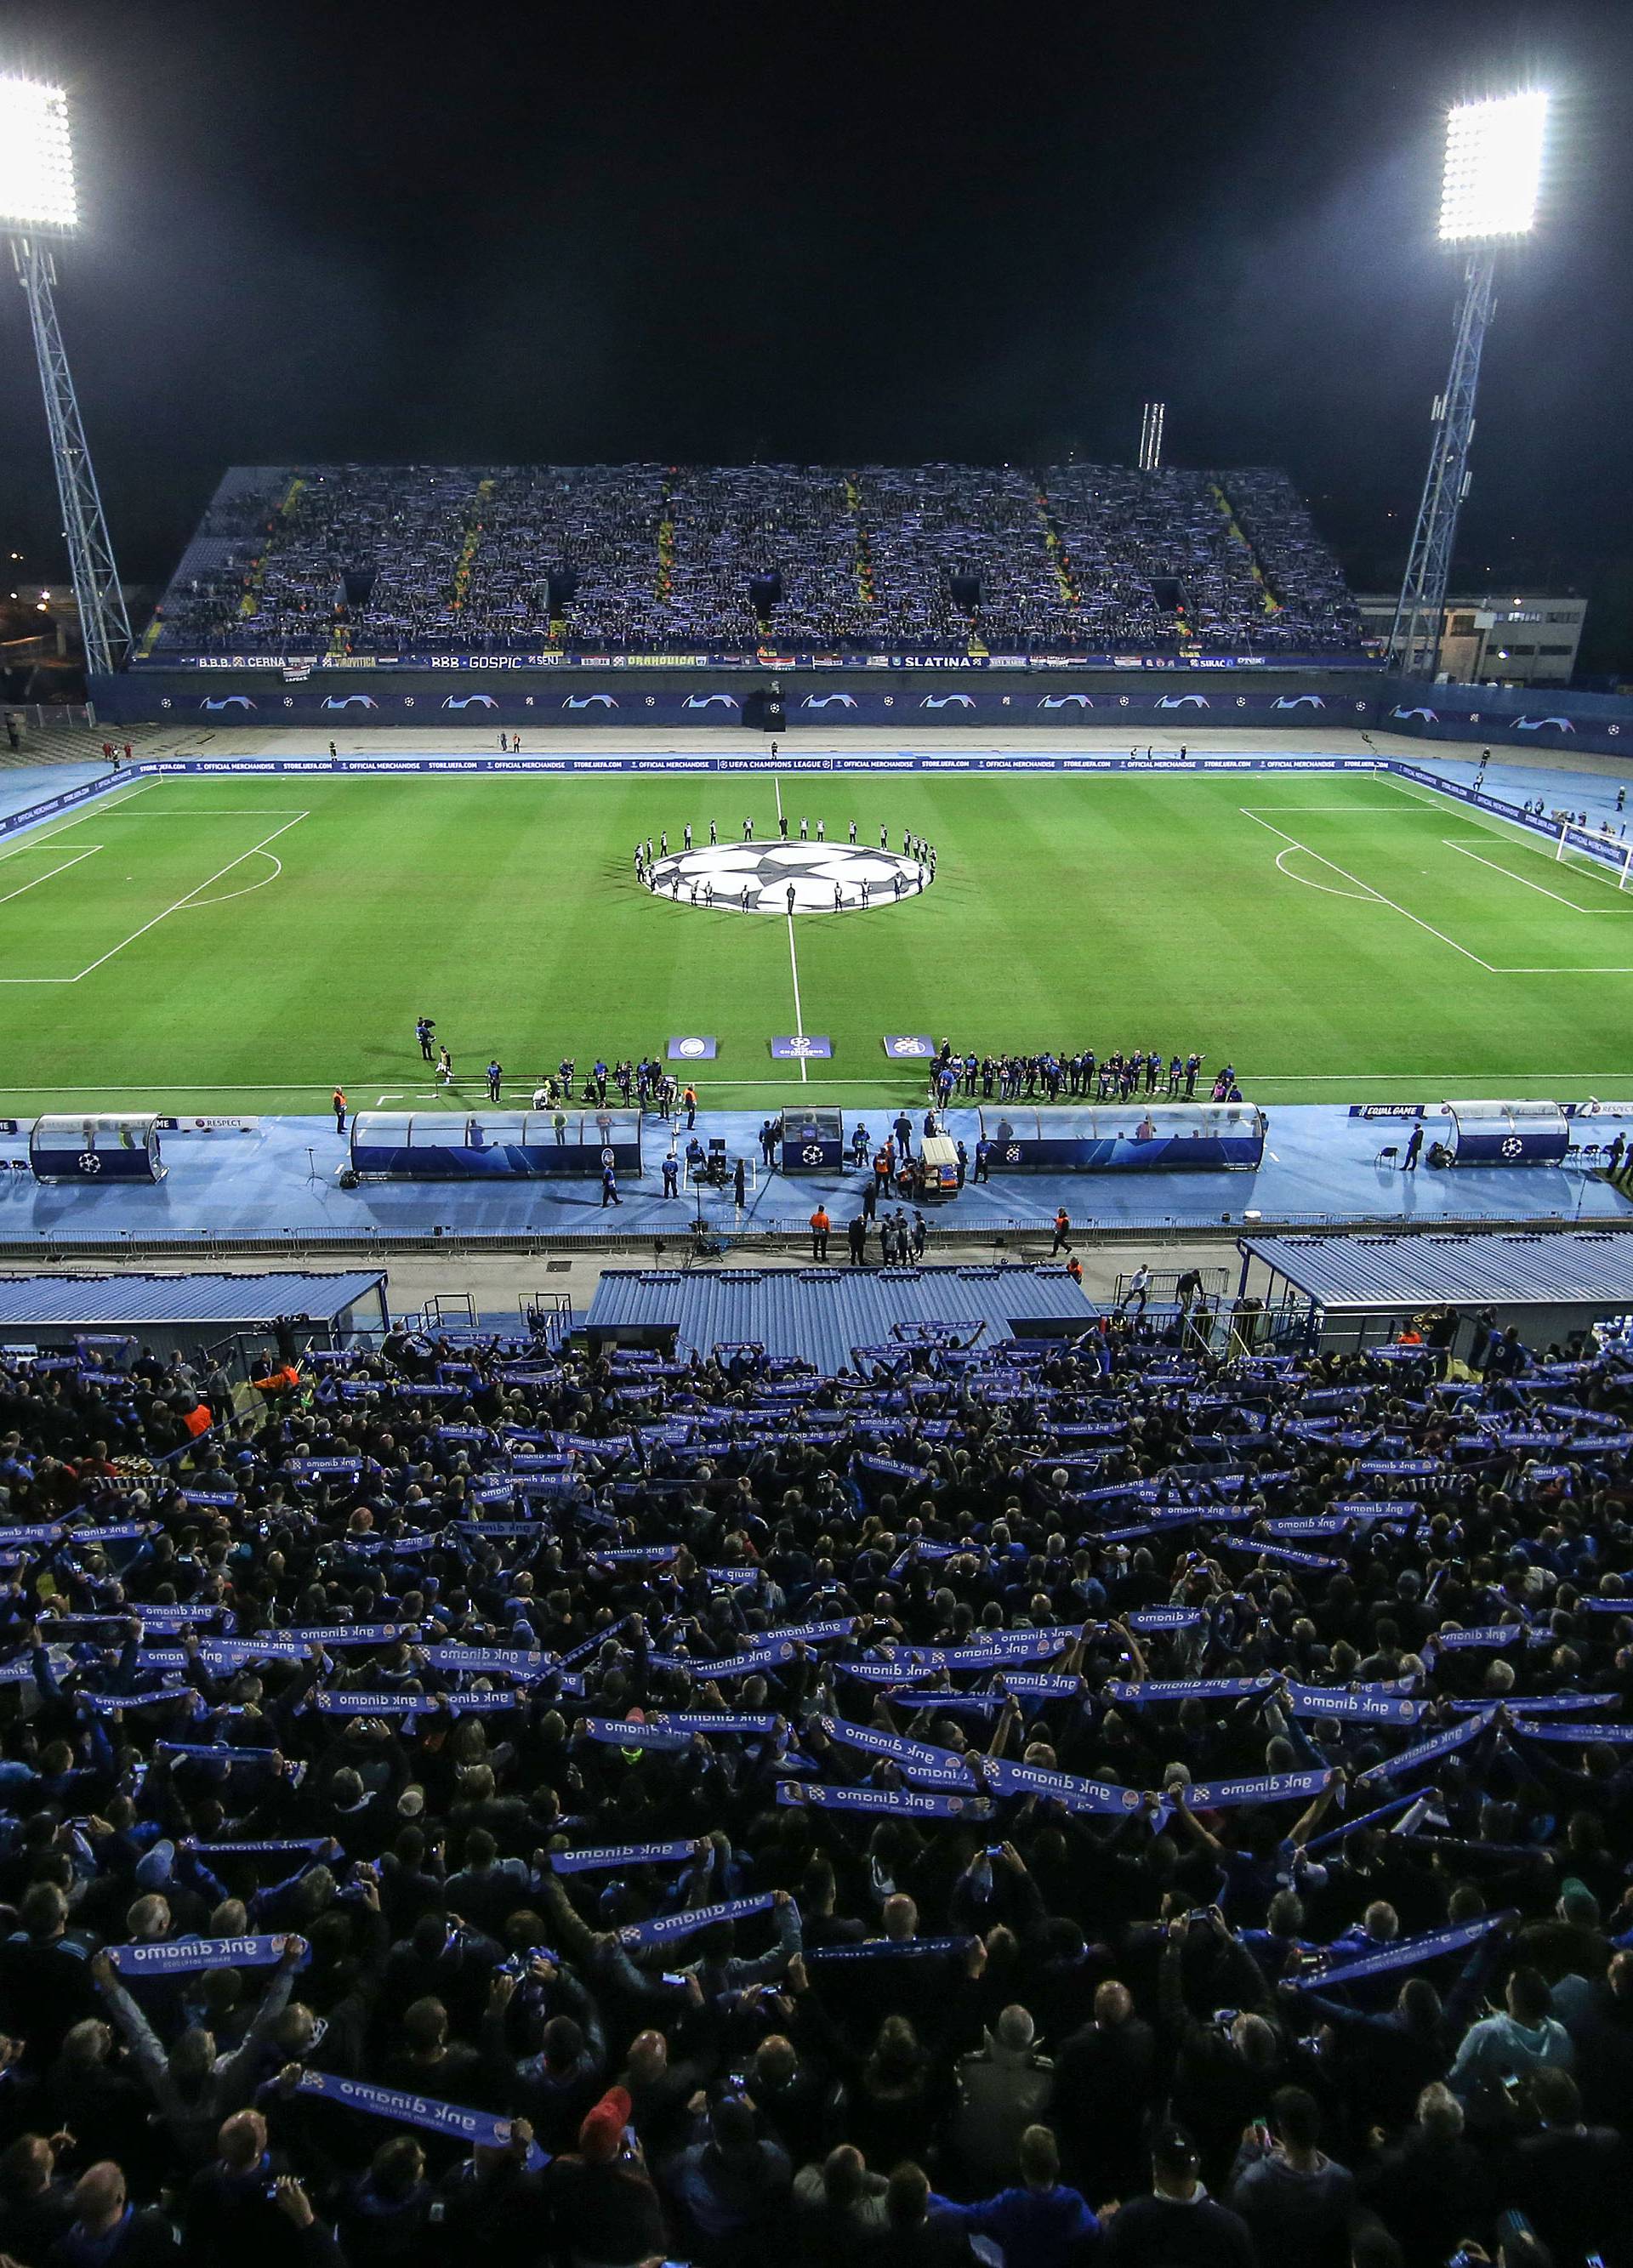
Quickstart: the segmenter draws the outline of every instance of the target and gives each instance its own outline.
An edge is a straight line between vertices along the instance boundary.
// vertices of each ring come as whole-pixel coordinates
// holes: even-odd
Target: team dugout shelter
[[[990,1144],[986,1164],[990,1172],[1068,1171],[1100,1172],[1254,1169],[1262,1160],[1268,1121],[1252,1103],[1160,1102],[1133,1097],[1125,1104],[1091,1107],[983,1106],[979,1113],[981,1136]]]
[[[641,1120],[638,1111],[598,1109],[558,1112],[359,1112],[351,1122],[350,1165],[361,1179],[478,1180],[599,1176],[607,1167],[632,1178],[641,1172]]]

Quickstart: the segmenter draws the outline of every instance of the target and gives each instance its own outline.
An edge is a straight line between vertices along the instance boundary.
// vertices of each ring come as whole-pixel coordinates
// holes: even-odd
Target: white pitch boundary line
[[[1452,838],[1442,838],[1444,846],[1467,856],[1491,870],[1574,911],[1592,917],[1614,913],[1615,909],[1602,906],[1585,907],[1526,877],[1517,874],[1469,846]]]
[[[799,983],[793,912],[787,912],[786,916],[790,958],[796,1037],[803,1038],[802,1012]],[[784,814],[779,777],[773,774],[773,784],[780,828]],[[809,1083],[809,1074],[805,1057],[802,1056],[799,1059],[802,1083]]]
[[[1387,783],[1414,804],[1444,814],[1445,806],[1452,806],[1469,820],[1484,819],[1494,823],[1495,839],[1531,849],[1541,857],[1548,855],[1518,822],[1504,821],[1501,814],[1471,812],[1456,799],[1434,791],[1425,792],[1391,776]],[[1588,975],[1633,974],[1633,965],[1591,967],[1554,965],[1528,967],[1496,967],[1491,973],[1504,974]],[[1591,867],[1570,871],[1590,873],[1613,889],[1620,887]],[[1599,1076],[1603,1074],[1578,1074],[1574,1076]]]
[[[1489,973],[1520,973],[1495,970],[1492,965],[1363,880],[1269,822],[1247,807],[1238,806],[1243,814],[1283,840],[1289,845],[1303,850],[1381,904],[1397,913]]]
[[[36,877],[32,880],[0,895],[0,904],[6,902],[61,873],[100,850],[104,846],[93,843],[76,851],[62,864]]]
[[[94,817],[98,819],[115,814],[137,798],[162,784],[156,780],[140,782],[127,792],[105,800],[90,798],[71,812],[56,815],[55,821],[17,831],[17,839],[0,850],[0,865],[24,851],[53,839]]]
[[[202,894],[248,858],[265,850],[265,845],[286,833],[309,814],[302,812],[225,865],[73,976],[63,977],[0,977],[0,984],[77,983],[90,976],[175,911],[189,907]]]

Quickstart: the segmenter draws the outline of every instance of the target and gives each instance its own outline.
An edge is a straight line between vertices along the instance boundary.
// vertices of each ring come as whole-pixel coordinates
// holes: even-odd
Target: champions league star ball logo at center
[[[774,840],[769,843],[711,845],[656,859],[650,870],[653,895],[703,909],[774,915],[848,912],[880,909],[908,899],[931,886],[929,869],[902,854],[856,845]]]

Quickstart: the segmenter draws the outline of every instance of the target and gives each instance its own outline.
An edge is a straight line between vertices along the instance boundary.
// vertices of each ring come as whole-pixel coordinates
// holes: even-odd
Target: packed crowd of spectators
[[[768,637],[784,651],[1021,652],[1357,652],[1359,622],[1338,569],[1284,474],[1265,471],[1218,474],[1071,465],[1040,469],[936,464],[907,468],[428,467],[239,468],[228,475],[163,599],[151,653],[211,649],[248,652],[750,651]]]
[[[912,2268],[1001,2256],[1016,2268],[1443,2268],[1452,2256],[1552,2268],[1629,2258],[1627,2122],[1633,2105],[1633,1779],[1622,1759],[1633,1663],[1633,1365],[1615,1351],[1536,1358],[1485,1316],[1462,1363],[1456,1317],[1369,1357],[1210,1356],[1153,1313],[1066,1341],[863,1346],[838,1377],[738,1347],[681,1360],[541,1339],[433,1344],[397,1328],[373,1354],[270,1358],[245,1412],[223,1373],[89,1351],[0,1363],[5,1584],[0,1594],[1,2253],[32,2268],[195,2268],[489,2262]]]

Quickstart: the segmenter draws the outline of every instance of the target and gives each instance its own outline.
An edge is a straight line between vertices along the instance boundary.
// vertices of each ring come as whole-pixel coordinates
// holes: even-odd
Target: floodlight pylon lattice
[[[1437,675],[1445,626],[1445,608],[1459,515],[1471,482],[1468,460],[1474,429],[1475,398],[1482,350],[1493,312],[1496,254],[1501,242],[1526,237],[1534,225],[1548,110],[1546,92],[1525,92],[1497,99],[1458,106],[1448,114],[1439,232],[1442,242],[1467,249],[1450,374],[1432,412],[1434,436],[1413,542],[1389,640],[1389,664],[1406,675]]]
[[[55,305],[55,265],[48,247],[34,235],[14,234],[11,239],[13,261],[26,295],[46,409],[63,521],[87,671],[94,674],[108,674],[129,657],[132,644],[131,628]]]
[[[1433,405],[1434,438],[1408,563],[1391,631],[1388,662],[1401,674],[1432,678],[1437,671],[1458,519],[1471,482],[1468,461],[1474,429],[1475,398],[1482,350],[1495,306],[1495,252],[1482,247],[1468,258],[1446,388]]]

